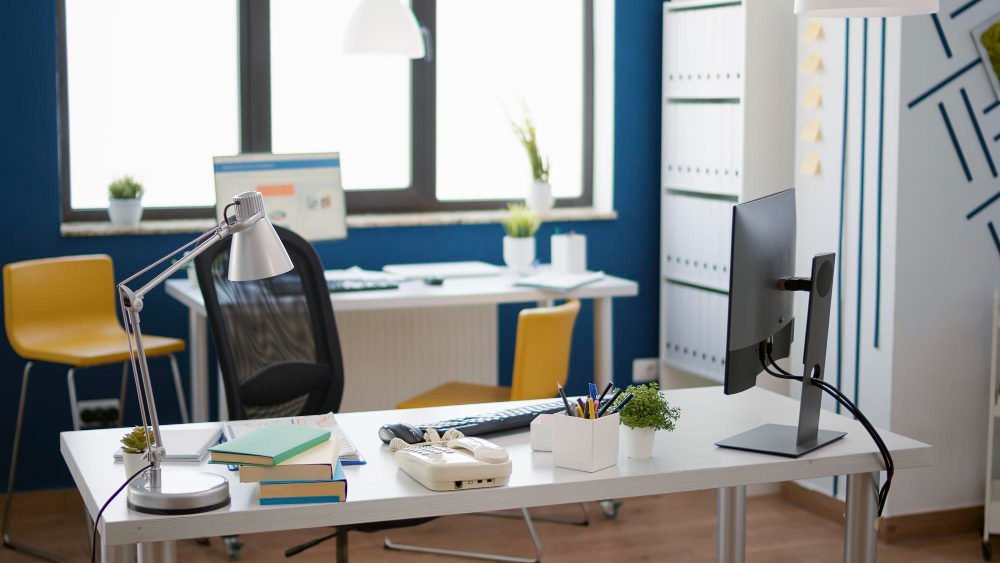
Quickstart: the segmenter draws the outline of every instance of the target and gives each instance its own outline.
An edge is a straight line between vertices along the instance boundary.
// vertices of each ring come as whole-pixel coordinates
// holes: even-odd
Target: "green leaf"
[[[675,427],[674,423],[680,418],[680,408],[670,406],[659,390],[658,384],[654,382],[647,385],[629,386],[616,400],[613,406],[617,407],[630,392],[634,397],[619,411],[620,419],[620,424],[633,428],[651,428],[655,430],[673,431]]]

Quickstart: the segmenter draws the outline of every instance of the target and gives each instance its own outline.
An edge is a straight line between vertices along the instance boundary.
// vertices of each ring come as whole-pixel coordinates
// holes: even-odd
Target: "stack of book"
[[[339,502],[346,501],[347,484],[339,457],[340,441],[331,439],[331,430],[291,424],[273,424],[261,427],[210,449],[210,463],[238,465],[241,483],[258,483],[260,503],[264,505]]]

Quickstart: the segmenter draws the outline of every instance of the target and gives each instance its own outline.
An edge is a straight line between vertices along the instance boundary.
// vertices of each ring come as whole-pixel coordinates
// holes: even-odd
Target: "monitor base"
[[[845,436],[846,432],[823,430],[818,430],[816,439],[802,444],[797,444],[798,427],[794,426],[771,424],[766,424],[715,443],[720,447],[787,457],[796,458],[825,446]]]

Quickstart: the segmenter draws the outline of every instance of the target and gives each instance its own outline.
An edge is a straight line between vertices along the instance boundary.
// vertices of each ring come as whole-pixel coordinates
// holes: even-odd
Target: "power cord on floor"
[[[347,533],[353,529],[353,527],[341,527],[336,529],[336,531],[328,535],[288,549],[284,553],[285,557],[289,558],[330,539],[334,538],[343,533]]]
[[[91,563],[96,563],[96,555],[97,539],[98,525],[105,510],[110,504],[129,484],[133,480],[148,469],[152,467],[152,464],[148,464],[140,470],[132,475],[118,488],[104,504],[99,511],[94,521],[94,528],[92,540],[92,548]]]
[[[884,509],[894,473],[894,464],[890,453],[883,440],[874,427],[853,402],[834,386],[820,379],[813,377],[810,382],[828,393],[844,406],[863,426],[876,444],[886,469],[887,477],[878,494],[878,509],[874,527],[877,528]],[[803,382],[803,377],[794,375],[786,371],[776,364],[772,356],[772,347],[769,341],[762,353],[761,362],[765,370],[771,375],[778,378]],[[777,372],[771,370],[770,366],[776,368]]]

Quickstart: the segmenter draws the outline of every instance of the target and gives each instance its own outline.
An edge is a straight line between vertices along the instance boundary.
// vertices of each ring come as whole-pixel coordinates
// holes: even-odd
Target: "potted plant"
[[[628,394],[632,394],[632,398],[619,411],[621,425],[625,426],[625,449],[627,457],[635,459],[647,459],[651,457],[657,430],[673,431],[675,421],[680,417],[680,409],[670,406],[659,390],[658,384],[654,382],[647,385],[629,386],[624,393],[621,393],[615,402],[615,406],[621,403]]]
[[[503,254],[505,263],[513,272],[524,273],[530,269],[535,260],[536,249],[534,236],[541,223],[539,217],[524,205],[512,204],[508,206],[510,215],[501,221],[506,233],[503,242]]]
[[[549,161],[547,157],[543,158],[538,145],[535,127],[531,118],[525,110],[524,125],[519,125],[512,120],[511,124],[519,140],[527,153],[532,170],[533,182],[530,187],[526,199],[527,205],[538,214],[545,214],[554,207],[554,199],[549,181]]]
[[[129,175],[125,175],[108,185],[109,203],[108,213],[112,225],[118,227],[133,227],[139,224],[142,214],[141,200],[145,191],[142,185]]]
[[[145,459],[148,446],[146,439],[146,432],[153,433],[151,428],[145,429],[138,425],[121,439],[123,460],[125,469],[126,477],[131,477],[149,463]]]

